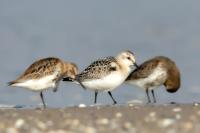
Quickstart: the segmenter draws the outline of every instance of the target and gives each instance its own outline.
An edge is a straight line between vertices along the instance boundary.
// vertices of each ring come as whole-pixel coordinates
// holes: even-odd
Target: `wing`
[[[145,78],[149,76],[158,65],[160,61],[156,59],[152,59],[150,60],[149,60],[145,62],[142,64],[130,74],[126,80],[132,80],[141,78]]]
[[[106,57],[108,58],[100,59],[92,63],[81,73],[78,76],[77,74],[77,79],[82,82],[82,81],[94,79],[98,79],[102,78],[102,77],[107,75],[113,71],[117,70],[116,69],[116,68],[113,64],[113,63],[117,63],[116,59],[113,57]]]
[[[56,74],[60,73],[56,71],[59,69],[56,69],[57,66],[60,61],[58,58],[46,58],[35,62],[30,66],[28,68],[24,73],[24,74],[20,76],[17,80],[21,80],[29,78],[32,78],[37,79],[42,77],[46,75],[56,73]]]

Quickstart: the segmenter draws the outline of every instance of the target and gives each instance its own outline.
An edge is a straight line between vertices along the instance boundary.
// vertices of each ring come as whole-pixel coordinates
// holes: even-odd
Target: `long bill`
[[[139,67],[135,61],[134,65],[136,68],[140,68]]]

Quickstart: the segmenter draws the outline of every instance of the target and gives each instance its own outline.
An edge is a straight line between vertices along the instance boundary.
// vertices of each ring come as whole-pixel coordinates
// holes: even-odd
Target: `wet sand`
[[[0,109],[0,133],[40,133],[66,133],[64,132],[70,133],[74,132],[87,133],[112,133],[110,132],[121,133],[125,132],[134,133],[188,133],[190,132],[195,133],[199,133],[200,129],[200,105],[196,103],[197,104],[177,104],[155,105],[140,105],[134,104],[111,106],[92,106],[86,107],[82,105],[78,107],[69,107],[61,109],[53,109],[49,108],[44,110],[38,109]]]

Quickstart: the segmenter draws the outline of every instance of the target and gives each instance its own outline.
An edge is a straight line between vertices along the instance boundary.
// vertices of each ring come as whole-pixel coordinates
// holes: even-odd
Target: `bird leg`
[[[95,91],[95,98],[94,102],[96,105],[97,99],[98,91]]]
[[[117,103],[113,97],[110,91],[108,91],[108,93],[112,99],[114,103],[112,104],[117,104]]]
[[[146,90],[146,94],[148,99],[148,103],[151,103],[150,96],[149,97],[149,92],[148,87]]]
[[[46,108],[46,105],[44,101],[43,93],[41,92],[40,91],[40,95],[43,105],[43,107]]]
[[[153,97],[154,103],[156,103],[156,98],[155,97],[154,90],[151,90]]]

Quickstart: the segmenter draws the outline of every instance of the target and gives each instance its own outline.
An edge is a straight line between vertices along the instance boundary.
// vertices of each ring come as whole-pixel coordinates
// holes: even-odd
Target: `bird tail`
[[[11,81],[6,84],[9,86],[13,86],[17,83],[19,82],[16,81]]]

